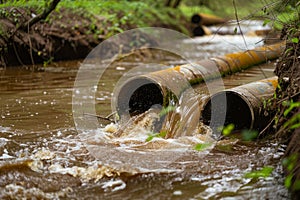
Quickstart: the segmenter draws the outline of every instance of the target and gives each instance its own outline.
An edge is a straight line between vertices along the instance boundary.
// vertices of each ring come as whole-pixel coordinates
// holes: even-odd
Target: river
[[[289,195],[284,185],[284,178],[281,160],[284,153],[285,146],[272,139],[267,138],[257,141],[244,141],[233,138],[215,141],[213,147],[200,153],[194,151],[178,152],[181,156],[172,159],[173,165],[167,165],[171,168],[156,168],[149,170],[142,167],[148,163],[155,163],[155,157],[146,157],[152,153],[151,149],[143,150],[137,159],[141,163],[135,163],[135,168],[120,163],[118,168],[109,165],[103,165],[103,160],[94,157],[86,147],[84,142],[78,135],[72,113],[72,97],[74,82],[82,60],[77,61],[59,62],[51,64],[39,71],[33,71],[19,67],[0,69],[0,106],[1,110],[0,123],[0,199],[144,199],[288,199]],[[252,48],[256,46],[262,45],[262,38],[257,36],[226,36],[215,35],[203,37],[188,41],[202,47],[196,52],[187,52],[192,60],[201,59]],[[146,62],[128,59],[124,61],[120,61],[111,67],[106,75],[105,88],[97,93],[97,114],[105,116],[111,113],[111,103],[112,91],[115,83],[126,68],[131,68]],[[274,62],[269,62],[224,78],[224,86],[228,88],[273,76]],[[261,169],[266,166],[274,168],[269,177],[251,178],[244,177],[246,173]],[[176,60],[168,55],[152,58],[165,65],[183,64],[185,60]],[[161,153],[170,149],[166,148],[159,152],[160,157],[154,154],[158,160],[174,155],[175,150],[168,154]],[[128,151],[125,158],[135,160],[135,154]],[[116,159],[112,156],[100,154],[107,159]],[[100,119],[99,124],[103,123],[103,127],[107,124]]]

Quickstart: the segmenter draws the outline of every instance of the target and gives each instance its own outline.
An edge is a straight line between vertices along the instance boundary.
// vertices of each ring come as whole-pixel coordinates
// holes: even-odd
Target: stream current
[[[285,147],[274,140],[265,139],[258,141],[247,142],[234,138],[217,141],[211,135],[209,128],[201,126],[194,133],[187,136],[165,139],[158,137],[154,137],[149,140],[153,121],[157,116],[158,112],[150,112],[122,129],[117,137],[115,133],[120,127],[116,124],[111,124],[104,120],[99,120],[99,129],[89,135],[85,141],[79,137],[73,121],[72,108],[72,93],[77,71],[83,61],[71,61],[69,62],[58,62],[46,67],[43,71],[33,72],[22,67],[16,68],[8,68],[0,70],[0,106],[1,110],[0,123],[0,199],[9,199],[33,198],[42,199],[217,199],[288,199],[288,193],[284,186],[284,179],[281,160]],[[190,42],[202,47],[196,52],[187,52],[190,59],[198,60],[233,52],[245,50],[262,45],[262,38],[255,36],[246,36],[243,40],[240,35],[230,36],[223,36],[216,35],[196,38]],[[104,86],[96,92],[97,114],[105,117],[111,113],[111,101],[114,84],[125,71],[139,65],[147,65],[147,60],[140,60],[140,56],[134,56],[112,64],[99,86]],[[274,62],[270,62],[223,78],[225,88],[229,88],[254,81],[273,76]],[[170,55],[151,56],[151,62],[155,59],[165,65],[174,66],[186,62]],[[268,178],[246,178],[245,173],[261,169],[266,166],[273,167],[273,171]],[[199,151],[194,149],[197,144],[210,144],[205,148]],[[104,146],[102,137],[106,137]],[[88,119],[94,116],[84,116]],[[86,147],[87,142],[91,147]]]

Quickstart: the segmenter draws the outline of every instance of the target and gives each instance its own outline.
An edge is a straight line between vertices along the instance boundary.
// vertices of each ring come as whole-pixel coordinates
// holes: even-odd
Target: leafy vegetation
[[[293,115],[289,120],[284,123],[283,127],[285,128],[289,128],[291,130],[295,129],[300,128],[300,113]],[[289,101],[285,101],[283,102],[283,106],[287,107],[283,114],[284,117],[286,117],[294,110],[300,107],[300,102],[293,102],[293,100]]]
[[[176,107],[172,105],[170,105],[166,107],[163,107],[159,114],[160,117],[162,117],[166,115],[170,112],[175,111]]]
[[[300,180],[298,179],[295,180],[293,184],[293,181],[292,183],[293,175],[292,173],[295,168],[297,164],[298,154],[293,154],[283,159],[282,163],[285,168],[286,168],[289,173],[286,177],[284,183],[286,188],[294,190],[300,190]]]
[[[208,148],[213,144],[211,143],[200,143],[196,145],[195,145],[194,149],[198,151],[202,151]]]
[[[254,130],[243,130],[242,133],[242,140],[247,141],[251,141],[255,140],[258,136],[258,131]]]
[[[246,179],[247,178],[266,178],[270,176],[273,171],[274,168],[271,166],[267,166],[263,167],[261,170],[257,170],[250,172],[249,172],[244,175]]]
[[[123,32],[126,28],[131,27],[139,27],[152,26],[159,23],[162,24],[166,24],[173,25],[179,28],[182,32],[188,33],[186,29],[178,22],[179,18],[183,16],[180,10],[162,6],[162,5],[150,0],[146,1],[135,1],[119,0],[121,1],[113,0],[109,1],[89,0],[90,1],[83,0],[79,0],[75,1],[71,0],[61,0],[56,9],[57,14],[62,10],[68,10],[72,12],[76,12],[83,13],[87,17],[91,18],[94,22],[91,26],[91,30],[95,25],[95,17],[97,20],[97,16],[101,16],[106,27],[109,30],[108,37],[113,34]],[[43,0],[44,1],[28,0],[21,0],[17,1],[7,1],[0,5],[0,9],[10,7],[19,7],[34,8],[37,12],[41,12],[47,5],[49,1]]]
[[[157,137],[158,138],[164,138],[166,136],[167,132],[163,131],[162,131],[158,133],[154,133],[148,134],[150,135],[146,138],[146,142],[152,141],[153,139]]]
[[[233,124],[229,124],[223,128],[222,129],[222,134],[225,136],[227,136],[231,134],[235,127],[235,125]]]
[[[292,196],[299,196],[300,190],[300,172],[299,170],[300,160],[298,156],[300,152],[300,142],[299,138],[300,128],[299,89],[299,78],[300,72],[299,65],[300,61],[299,57],[300,53],[299,36],[300,26],[299,22],[300,18],[300,2],[297,0],[282,0],[279,5],[275,8],[278,14],[274,18],[272,22],[275,28],[282,30],[282,38],[287,41],[285,51],[278,63],[275,72],[278,77],[280,87],[276,92],[278,99],[276,99],[277,112],[275,120],[276,136],[284,139],[288,144],[283,164],[286,173],[285,186],[292,192]]]
[[[288,24],[297,23],[297,22],[299,18],[300,8],[300,4],[299,3],[292,5],[293,4],[289,4],[280,8],[277,9],[278,13],[274,21],[274,28],[278,30],[284,29],[283,28],[285,24]]]
[[[179,7],[187,17],[191,17],[193,14],[197,13],[201,13],[214,14],[218,16],[230,19],[234,19],[235,17],[235,11],[233,1],[215,0],[213,1],[202,0],[198,1],[183,1],[180,5]],[[262,8],[266,5],[265,1],[258,0],[254,0],[242,1],[235,0],[236,10],[237,8],[238,13],[238,17],[242,19],[246,18],[255,17],[259,15],[262,16],[263,13],[261,8]]]

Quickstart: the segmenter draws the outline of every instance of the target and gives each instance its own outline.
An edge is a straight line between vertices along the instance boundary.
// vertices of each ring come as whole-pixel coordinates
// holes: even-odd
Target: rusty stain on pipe
[[[266,46],[258,47],[252,50],[247,50],[247,51],[228,54],[227,54],[223,56],[219,56],[211,59],[214,60],[219,68],[220,72],[224,74],[233,73],[247,68],[254,65],[259,65],[257,64],[263,63],[269,60],[272,60],[279,57],[279,56],[282,52],[285,45],[284,43],[279,43],[275,44]]]
[[[228,54],[221,56],[204,60],[191,64],[187,64],[179,66],[134,77],[125,82],[121,88],[116,92],[114,109],[121,115],[128,114],[132,116],[143,113],[154,105],[169,106],[170,96],[174,97],[179,97],[182,92],[189,87],[202,82],[205,80],[216,78],[221,72],[221,75],[225,75],[237,72],[247,68],[279,57],[284,48],[285,42],[271,45],[259,47],[247,51]]]
[[[277,77],[273,77],[271,78],[265,79],[240,86],[229,89],[224,91],[218,92],[210,97],[208,101],[204,104],[202,114],[202,119],[204,124],[210,124],[211,128],[215,130],[224,125],[233,124],[235,125],[235,130],[250,129],[261,130],[268,124],[270,120],[273,115],[265,110],[263,104],[273,97],[276,88],[278,84],[277,81]],[[215,112],[220,115],[225,113],[225,124],[220,124],[219,120],[217,115],[212,118],[211,113]],[[220,100],[220,98],[226,96],[226,102]],[[212,109],[212,102],[214,106]]]

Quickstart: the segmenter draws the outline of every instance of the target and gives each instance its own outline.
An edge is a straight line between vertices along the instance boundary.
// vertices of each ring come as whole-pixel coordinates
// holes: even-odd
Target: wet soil
[[[29,30],[19,29],[17,28],[38,14],[34,9],[15,8],[6,8],[1,11],[0,20],[2,32],[0,40],[1,59],[0,64],[1,66],[12,65],[20,65],[54,61],[57,60],[82,58],[86,56],[92,48],[102,41],[104,36],[100,34],[95,34],[97,27],[94,28],[94,30],[90,28],[91,22],[84,14],[79,12],[75,14],[66,10],[55,11],[51,13],[47,20],[41,21],[35,24]]]

